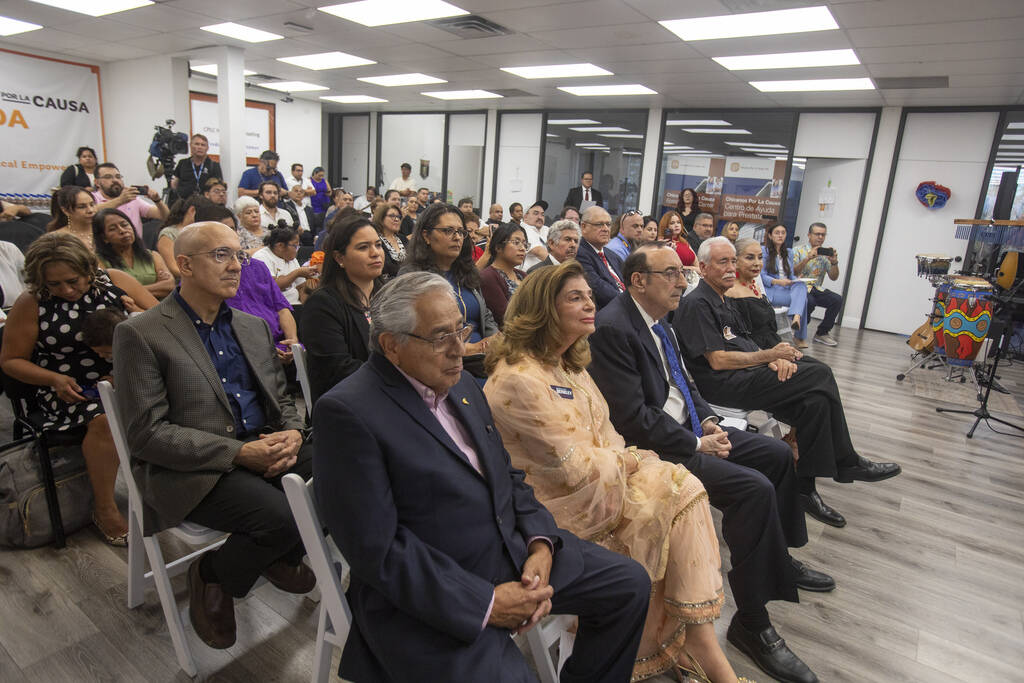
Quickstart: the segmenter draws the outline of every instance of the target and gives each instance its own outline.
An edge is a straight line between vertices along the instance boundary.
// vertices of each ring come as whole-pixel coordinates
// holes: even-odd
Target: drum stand
[[[903,381],[911,372],[928,364],[934,362],[935,364],[924,369],[933,369],[946,364],[945,358],[934,351],[927,352],[922,350],[915,353],[912,359],[914,362],[908,369],[896,376],[896,381]]]

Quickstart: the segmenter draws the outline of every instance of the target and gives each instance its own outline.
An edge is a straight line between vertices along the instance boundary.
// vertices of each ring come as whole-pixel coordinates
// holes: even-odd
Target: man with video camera
[[[815,307],[820,306],[825,308],[823,320],[818,326],[813,341],[829,346],[836,346],[837,342],[830,334],[843,303],[842,296],[830,290],[823,289],[825,273],[833,281],[837,280],[839,275],[838,262],[838,255],[835,249],[822,246],[826,237],[827,227],[824,223],[814,222],[809,227],[807,244],[793,250],[793,272],[800,277],[815,278],[814,286],[808,294],[807,311],[808,320]]]

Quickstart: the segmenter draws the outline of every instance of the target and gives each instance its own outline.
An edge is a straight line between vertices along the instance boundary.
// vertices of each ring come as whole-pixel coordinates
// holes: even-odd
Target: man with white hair
[[[611,227],[612,223],[609,212],[598,206],[591,206],[583,211],[581,222],[582,239],[577,254],[577,259],[583,267],[587,281],[593,291],[594,301],[599,309],[607,304],[626,289],[621,276],[622,260],[616,253],[606,248],[611,238]]]
[[[581,238],[580,228],[573,220],[558,220],[548,230],[547,241],[548,257],[528,270],[528,273],[547,265],[558,265],[567,260],[575,258]]]
[[[823,502],[815,487],[815,477],[832,477],[836,482],[878,481],[898,475],[901,471],[899,464],[870,461],[859,454],[852,443],[837,384],[830,368],[783,342],[770,349],[762,349],[749,338],[749,330],[724,293],[735,283],[736,251],[727,238],[719,236],[703,241],[698,251],[699,267],[703,278],[692,295],[685,297],[673,320],[688,367],[701,392],[710,403],[747,410],[764,410],[795,428],[800,457],[797,465],[798,485],[804,510],[821,521],[838,528],[847,523],[841,514]]]
[[[557,527],[550,513],[537,501],[522,472],[512,467],[480,386],[461,366],[469,331],[448,281],[433,272],[412,272],[390,281],[370,300],[370,357],[362,367],[317,400],[314,410],[314,481],[324,520],[352,569],[348,595],[354,622],[342,655],[339,676],[354,681],[523,681],[535,680],[511,635],[531,629],[548,612],[577,615],[580,621],[573,650],[561,673],[561,681],[629,682],[646,614],[650,584],[646,571],[631,559],[582,540]]]

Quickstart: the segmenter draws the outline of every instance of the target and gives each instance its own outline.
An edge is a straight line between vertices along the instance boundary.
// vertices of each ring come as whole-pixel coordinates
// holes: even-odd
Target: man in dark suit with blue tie
[[[797,590],[830,591],[835,585],[831,577],[810,569],[790,556],[787,548],[803,546],[808,541],[804,516],[797,502],[796,478],[791,450],[784,442],[761,435],[718,426],[718,417],[686,375],[673,329],[663,318],[678,306],[685,284],[678,254],[663,242],[637,248],[626,260],[622,272],[628,288],[597,314],[595,334],[589,339],[593,358],[589,371],[608,402],[612,423],[628,443],[657,452],[662,459],[683,464],[705,485],[711,505],[723,511],[723,535],[731,553],[732,567],[728,576],[738,611],[729,628],[728,639],[773,677],[785,681],[813,683],[817,677],[785,644],[772,626],[765,605],[770,600],[798,601]]]
[[[583,211],[581,218],[581,228],[582,236],[576,256],[584,270],[586,279],[592,290],[595,302],[599,310],[626,289],[621,275],[622,259],[612,251],[605,248],[611,238],[611,218],[607,211],[599,207],[591,207]]]
[[[529,681],[534,677],[510,635],[530,629],[548,612],[579,615],[580,624],[572,654],[561,672],[562,682],[629,682],[647,609],[651,581],[638,563],[559,530],[549,512],[537,502],[521,471],[512,467],[477,381],[461,369],[467,330],[449,284],[439,275],[417,271],[392,280],[371,300],[370,360],[319,399],[312,414],[315,433],[314,482],[323,517],[353,571],[348,594],[354,622],[341,659],[340,676],[357,682],[458,681]]]

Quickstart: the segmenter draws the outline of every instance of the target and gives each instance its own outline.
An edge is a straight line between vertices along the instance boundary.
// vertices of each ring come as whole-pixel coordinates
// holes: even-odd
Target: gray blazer
[[[159,305],[116,326],[113,347],[117,403],[131,452],[132,470],[144,504],[145,534],[178,525],[212,489],[222,474],[230,471],[243,442],[235,439],[233,414],[219,378],[194,325],[172,295],[165,298]],[[268,325],[260,318],[233,309],[232,326],[241,349],[259,385],[268,426],[276,430],[305,428],[287,392],[285,374],[276,356]]]

